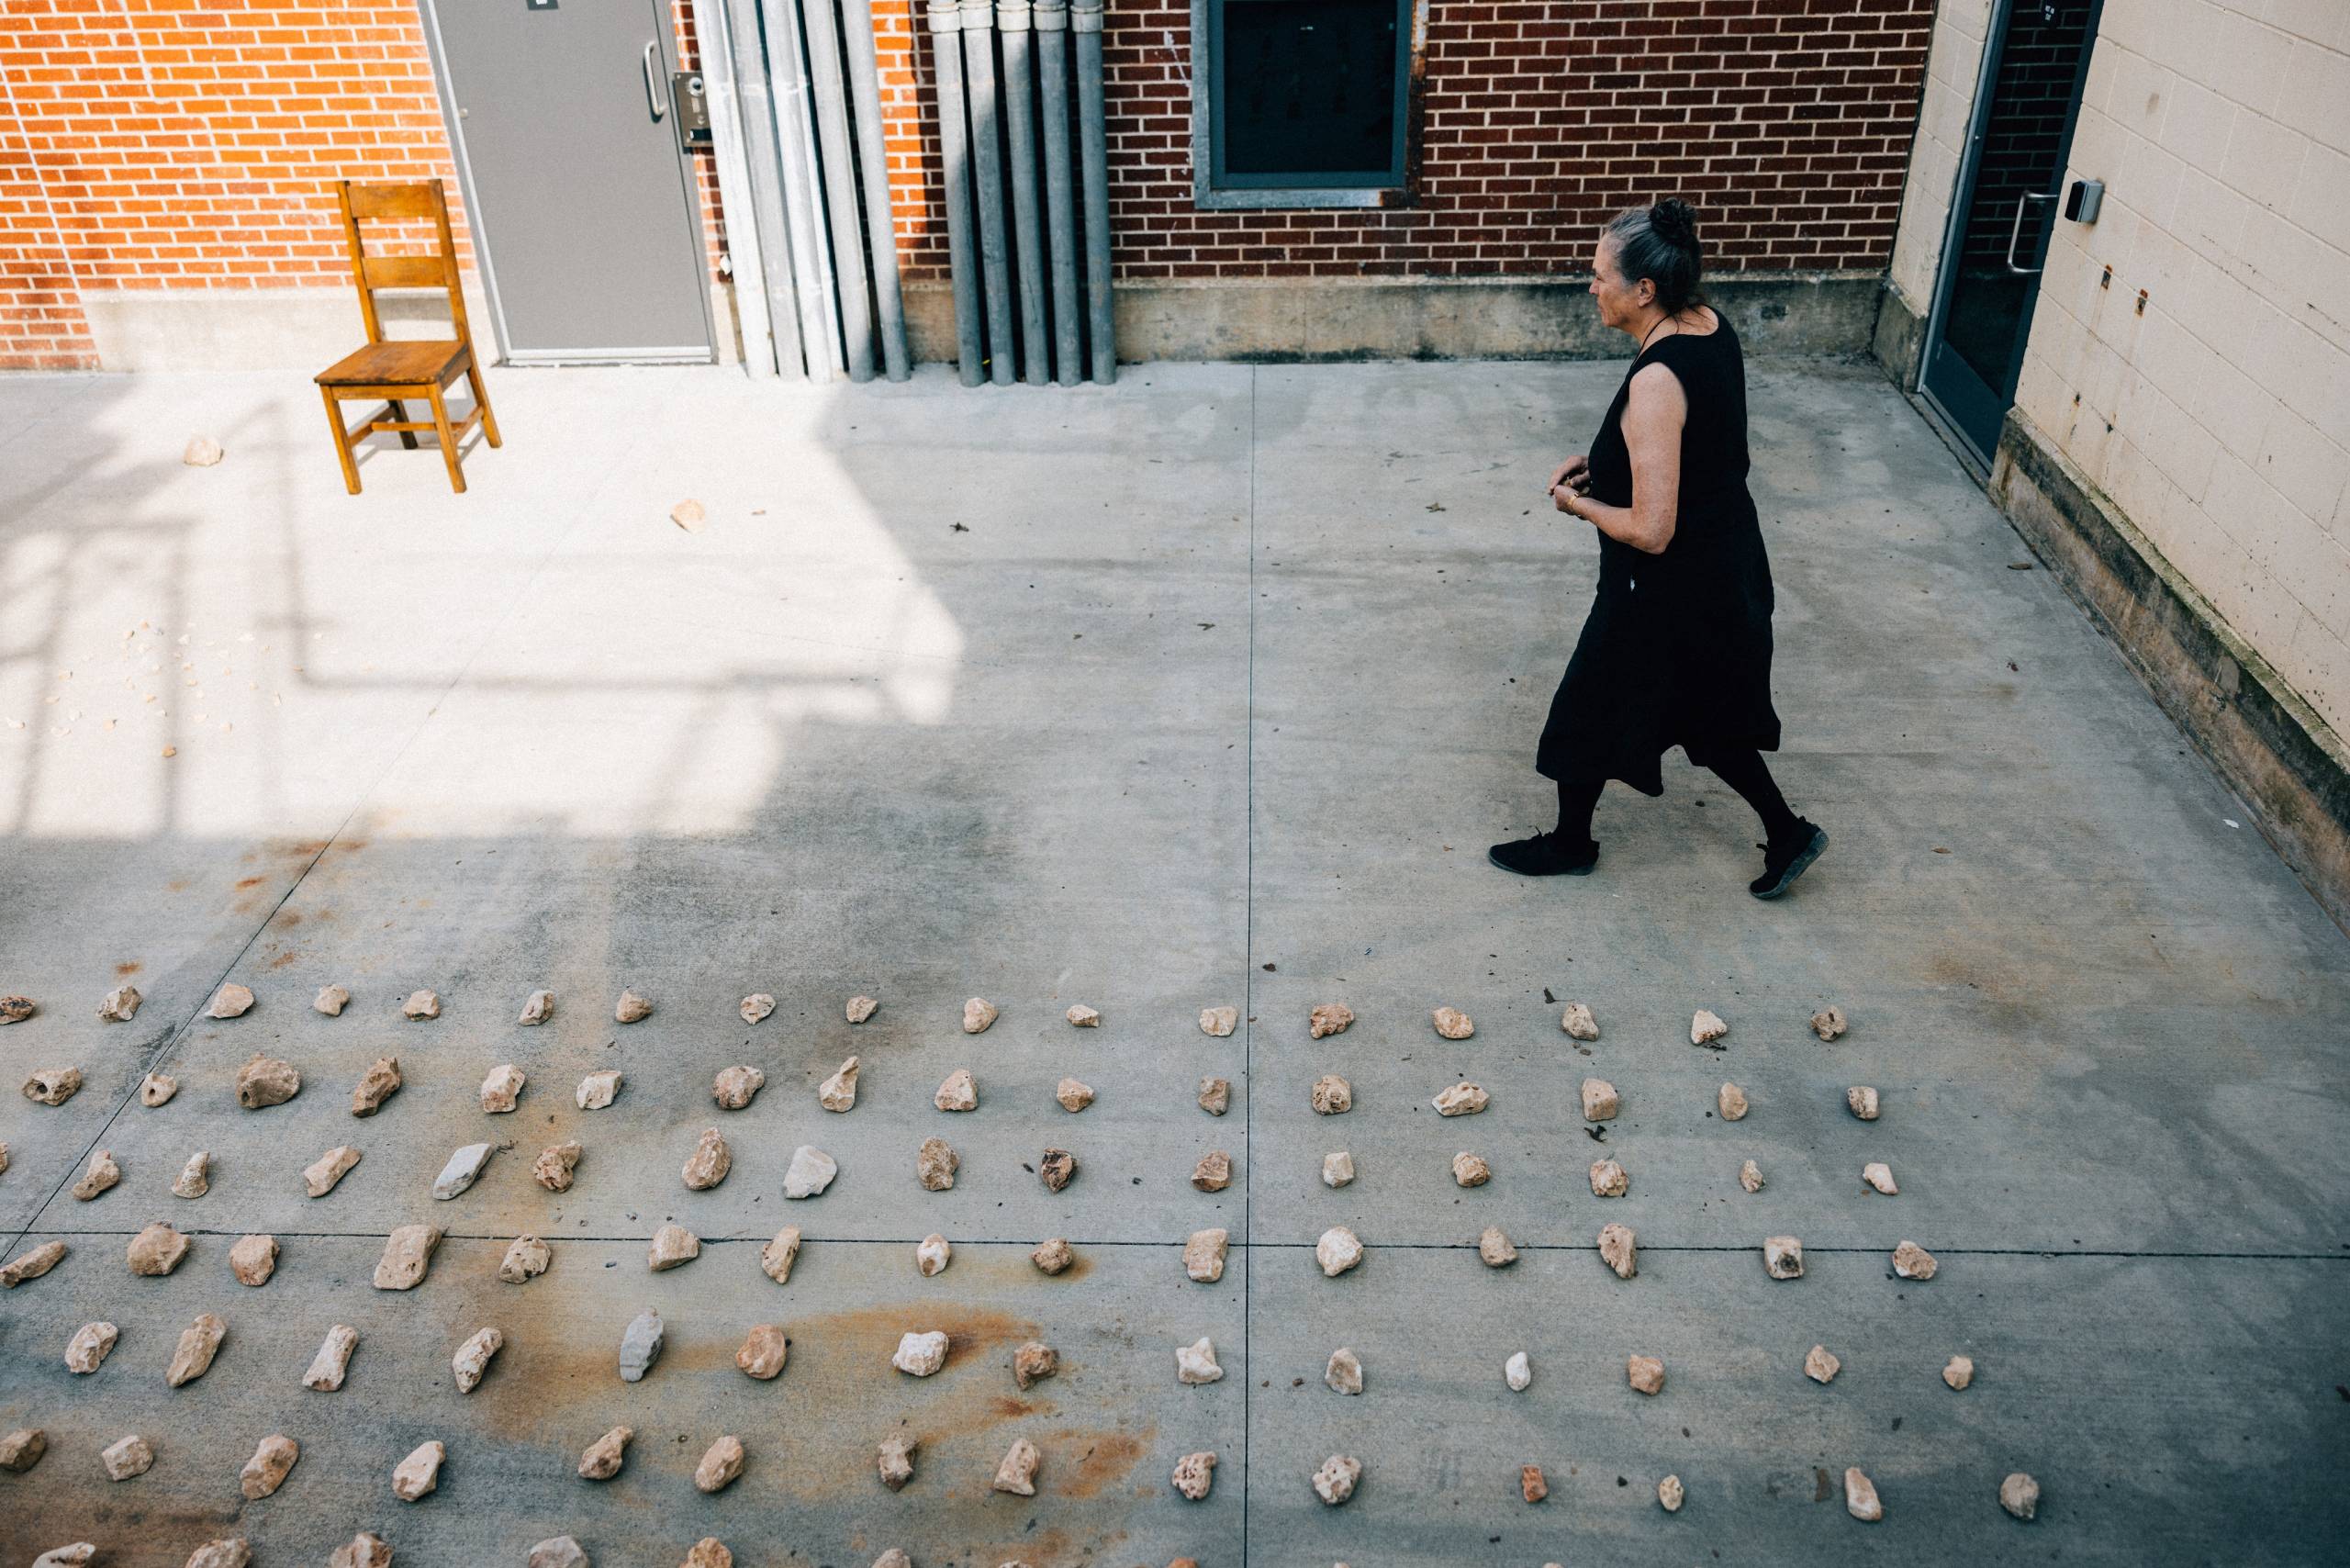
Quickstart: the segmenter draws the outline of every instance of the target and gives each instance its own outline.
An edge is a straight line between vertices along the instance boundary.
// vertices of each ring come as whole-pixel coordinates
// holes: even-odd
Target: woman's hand
[[[1589,460],[1587,454],[1578,454],[1572,457],[1552,472],[1545,490],[1554,492],[1563,487],[1573,494],[1587,494],[1590,488]]]

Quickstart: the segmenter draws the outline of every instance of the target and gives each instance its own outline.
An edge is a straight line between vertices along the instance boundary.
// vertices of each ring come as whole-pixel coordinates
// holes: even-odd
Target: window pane
[[[1374,183],[1401,177],[1395,163],[1398,7],[1393,0],[1223,0],[1222,98],[1214,123],[1225,173],[1231,175],[1368,176]]]

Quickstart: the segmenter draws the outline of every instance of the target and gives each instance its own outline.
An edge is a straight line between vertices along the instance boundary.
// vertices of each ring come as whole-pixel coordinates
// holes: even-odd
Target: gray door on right
[[[433,0],[431,9],[476,209],[471,215],[476,245],[483,249],[510,361],[709,361],[713,341],[693,171],[679,143],[672,89],[674,38],[667,0]]]

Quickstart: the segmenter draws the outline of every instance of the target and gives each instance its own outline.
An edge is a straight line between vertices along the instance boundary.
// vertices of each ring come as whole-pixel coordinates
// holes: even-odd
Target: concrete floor
[[[1767,362],[1751,367],[1756,488],[1777,569],[1782,782],[1836,845],[1787,902],[1748,900],[1755,825],[1711,777],[1671,768],[1665,799],[1605,798],[1601,874],[1558,883],[1505,878],[1482,850],[1548,820],[1531,747],[1591,592],[1593,542],[1538,493],[1546,467],[1586,441],[1621,371],[1608,364],[1144,365],[1109,390],[964,392],[943,372],[860,390],[760,387],[711,370],[499,373],[504,450],[474,449],[460,498],[432,455],[381,442],[345,497],[308,387],[277,378],[6,378],[0,397],[0,981],[42,1009],[0,1035],[7,1071],[78,1065],[88,1085],[62,1108],[0,1099],[0,1237],[9,1256],[62,1236],[67,1260],[0,1300],[0,1428],[45,1428],[49,1457],[0,1483],[0,1568],[84,1538],[113,1565],[178,1565],[203,1539],[245,1533],[262,1568],[313,1563],[366,1528],[413,1564],[518,1564],[539,1538],[569,1530],[604,1564],[665,1568],[711,1534],[748,1564],[1091,1565],[1817,1562],[2322,1562],[2350,1539],[2350,948],[2126,670],[1904,402],[1868,369]],[[384,1233],[426,1220],[451,1232],[421,1289],[369,1288]],[[238,1110],[232,1075],[255,1050],[295,1060],[308,1087],[281,1108]],[[229,1324],[215,1369],[175,1392],[162,1378],[177,1330],[207,1309]],[[621,1329],[645,1305],[668,1321],[667,1355],[643,1383],[614,1375]],[[237,1468],[274,1430],[306,1451],[275,1497],[242,1503]],[[156,1217],[195,1238],[174,1276],[132,1279],[123,1246]],[[514,1145],[453,1204],[429,1197],[448,1152],[479,1137]],[[332,1322],[363,1335],[342,1393],[298,1383]],[[428,1437],[450,1448],[435,1495],[396,1502],[392,1465]],[[792,1334],[785,1374],[752,1383],[731,1353],[755,1322]],[[887,1367],[900,1333],[951,1332],[948,1371],[919,1383]],[[477,1393],[455,1393],[448,1356],[484,1323],[509,1341]],[[1046,1456],[1034,1500],[990,1493],[994,1462],[1023,1434]],[[693,1194],[677,1171],[703,1126],[732,1140],[731,1179]],[[620,1480],[575,1480],[578,1450],[616,1422],[638,1430]],[[803,1141],[841,1161],[830,1193],[787,1204],[781,1172]],[[1208,1225],[1236,1238],[1221,1284],[1187,1282],[1180,1244]],[[749,1447],[744,1479],[704,1498],[689,1473],[722,1432]],[[505,1242],[528,1230],[554,1243],[553,1270],[521,1287],[496,1280]],[[386,1052],[408,1084],[373,1120],[349,1117],[349,1089]],[[673,1217],[706,1240],[696,1263],[648,1275],[644,1238]],[[366,1157],[330,1198],[305,1199],[298,1169],[344,1141]],[[284,1249],[266,1287],[234,1282],[229,1244],[266,1229]],[[532,1183],[531,1157],[562,1137],[588,1148],[567,1195]],[[103,1317],[122,1338],[97,1375],[66,1372],[67,1337]],[[96,1450],[136,1429],[159,1454],[145,1477],[107,1484]],[[1639,1228],[1639,1277],[1618,1282],[1592,1249],[1608,1218]],[[476,1086],[508,1060],[531,1078],[517,1115],[484,1117]],[[716,1111],[711,1076],[745,1060],[770,1078],[750,1110]],[[913,1483],[884,1491],[871,1453],[893,1431],[921,1435]],[[1325,1280],[1311,1244],[1342,1222],[1369,1245],[1360,1269]],[[758,1245],[788,1222],[809,1238],[787,1288],[758,1271]],[[914,1146],[937,1134],[963,1157],[953,1192],[916,1185]],[[1352,1502],[1324,1508],[1307,1478],[1340,1451],[1366,1467]],[[1060,1349],[1059,1378],[1016,1390],[1009,1349],[1034,1336]],[[865,1062],[856,1110],[824,1114],[813,1089],[851,1051]],[[1492,1092],[1483,1117],[1439,1124],[1427,1100],[1461,1076]],[[1587,1072],[1624,1092],[1601,1149],[1577,1114]],[[1210,1500],[1183,1502],[1168,1473],[1195,1449],[1221,1455]],[[1179,1386],[1172,1349],[1206,1334],[1226,1378]],[[2044,1488],[2034,1524],[1999,1511],[2000,1477],[2026,1469]],[[570,1086],[603,1065],[628,1074],[616,1105],[577,1112]],[[86,1206],[64,1190],[98,1147],[126,1178]],[[1859,1464],[1888,1517],[1855,1522],[1831,1479]],[[1768,1282],[1760,1240],[1801,1236],[1807,1277]],[[979,1075],[978,1113],[939,1114],[930,1094],[958,1066]],[[1326,1070],[1353,1081],[1355,1110],[1317,1118],[1306,1091]],[[1630,1170],[1625,1199],[1594,1200],[1584,1169],[1605,1151]],[[1604,1038],[1576,1048],[1550,997],[1591,1002]],[[917,1276],[912,1243],[936,1229],[958,1249],[943,1276]],[[233,1023],[198,1017],[224,979],[261,998]],[[1366,1366],[1359,1399],[1321,1385],[1338,1344]],[[1024,1253],[1058,1234],[1082,1263],[1048,1281]],[[1940,1256],[1931,1283],[1891,1276],[1901,1238]],[[1625,1387],[1628,1353],[1665,1358],[1661,1397]],[[1048,1145],[1081,1161],[1058,1195],[1029,1170]],[[93,1016],[125,978],[148,997],[132,1025]],[[168,1193],[195,1148],[214,1156],[208,1196]],[[1310,1042],[1307,1010],[1336,999],[1361,1022]],[[1730,1020],[1724,1052],[1687,1045],[1697,1006]],[[1472,1249],[1492,1223],[1525,1255],[1495,1272]],[[1210,1148],[1234,1158],[1228,1192],[1186,1183]],[[1202,1074],[1233,1080],[1227,1117],[1193,1107]],[[1823,1046],[1804,1020],[1833,1000],[1853,1027]],[[976,1040],[957,1026],[968,994],[1004,1010]],[[132,1098],[151,1067],[183,1085],[160,1110]],[[1439,1040],[1430,1007],[1472,1013],[1474,1040]],[[1074,1117],[1050,1097],[1066,1072],[1100,1094]],[[1735,1126],[1711,1114],[1725,1077],[1754,1103]],[[610,1022],[623,984],[657,1002],[642,1025]],[[1463,1193],[1447,1166],[1465,1148],[1496,1173]],[[549,1026],[512,1024],[539,986],[561,998]],[[1193,1022],[1220,1002],[1249,1021],[1220,1041]],[[1799,1370],[1815,1341],[1844,1362],[1827,1388]],[[228,447],[214,469],[177,461],[194,431]],[[1874,1126],[1842,1110],[1852,1082],[1883,1092]],[[437,1023],[398,1017],[415,987],[442,994]],[[1317,1171],[1340,1148],[1361,1176],[1332,1192]],[[1863,1190],[1869,1159],[1891,1162],[1900,1197]],[[329,981],[355,997],[338,1020],[308,1006]],[[1546,1468],[1550,1500],[1517,1500],[1524,1462]],[[1501,1362],[1524,1348],[1537,1381],[1510,1394]],[[1937,1376],[1953,1352],[1980,1369],[1964,1394]],[[734,1009],[754,990],[780,1004],[754,1028]]]

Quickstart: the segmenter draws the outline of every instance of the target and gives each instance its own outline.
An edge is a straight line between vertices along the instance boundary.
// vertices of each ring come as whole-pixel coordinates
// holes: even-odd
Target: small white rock
[[[1225,1037],[1234,1033],[1238,1018],[1238,1009],[1229,1006],[1215,1006],[1203,1009],[1198,1019],[1203,1032],[1213,1036]]]
[[[1841,1369],[1841,1361],[1822,1345],[1815,1345],[1807,1354],[1803,1365],[1806,1375],[1813,1381],[1824,1385],[1831,1382]]]
[[[1879,1521],[1884,1518],[1884,1507],[1872,1481],[1857,1467],[1850,1467],[1843,1473],[1847,1508],[1852,1518],[1866,1522]]]
[[[1659,1482],[1657,1491],[1660,1506],[1667,1512],[1678,1512],[1685,1500],[1685,1489],[1678,1475],[1669,1475]]]
[[[1363,1368],[1356,1351],[1349,1348],[1342,1347],[1331,1352],[1326,1370],[1326,1383],[1332,1391],[1348,1395],[1359,1395],[1363,1392],[1364,1381]]]
[[[1358,1237],[1348,1227],[1342,1226],[1330,1227],[1323,1233],[1316,1244],[1315,1256],[1326,1276],[1335,1278],[1358,1265],[1363,1257],[1363,1248]]]
[[[1600,1036],[1600,1031],[1592,1010],[1587,1004],[1578,1002],[1567,1003],[1561,1021],[1561,1030],[1573,1038],[1583,1041],[1596,1041]]]
[[[330,1016],[339,1016],[351,1001],[351,992],[341,985],[330,984],[321,987],[314,996],[313,1006],[316,1012]]]
[[[743,997],[737,1010],[746,1025],[755,1025],[773,1013],[776,1006],[776,999],[768,993],[753,993]]]
[[[859,1025],[869,1019],[878,1008],[878,1001],[869,996],[858,995],[851,998],[845,1006],[845,1021],[851,1025]]]
[[[2027,1473],[2017,1472],[2005,1476],[2000,1485],[1998,1495],[2001,1507],[2018,1520],[2030,1521],[2035,1518],[2040,1494],[2040,1486],[2034,1478]]]
[[[1805,1272],[1801,1244],[1798,1238],[1790,1236],[1766,1237],[1762,1249],[1763,1259],[1769,1278],[1784,1281],[1801,1278]]]
[[[1637,1236],[1631,1226],[1612,1223],[1604,1226],[1598,1236],[1598,1249],[1603,1261],[1621,1279],[1631,1279],[1637,1274]]]
[[[1898,1188],[1887,1164],[1884,1162],[1869,1162],[1863,1168],[1862,1178],[1864,1185],[1882,1195],[1897,1195]]]
[[[664,1271],[679,1267],[699,1256],[700,1239],[684,1226],[670,1223],[657,1227],[648,1246],[647,1263],[650,1271]]]
[[[845,1113],[854,1108],[856,1098],[860,1062],[859,1057],[850,1056],[819,1088],[820,1105],[828,1112]]]
[[[1099,1027],[1102,1014],[1096,1009],[1081,1003],[1070,1006],[1066,1013],[1067,1021],[1074,1027]]]
[[[713,1079],[712,1097],[722,1109],[735,1111],[748,1107],[766,1082],[766,1076],[760,1069],[745,1064],[722,1069]]]
[[[943,1368],[947,1355],[948,1337],[944,1331],[904,1332],[890,1362],[897,1370],[917,1377],[929,1377]]]
[[[524,1026],[539,1026],[547,1022],[554,1010],[555,997],[552,991],[542,989],[530,993],[517,1019],[518,1025]]]
[[[588,1073],[582,1078],[575,1092],[575,1103],[579,1110],[597,1110],[608,1107],[613,1103],[622,1082],[623,1075],[620,1070],[608,1070]]]
[[[958,1069],[943,1081],[933,1099],[936,1109],[948,1112],[968,1112],[977,1109],[978,1100],[975,1079],[968,1069]]]
[[[951,1246],[942,1234],[933,1233],[918,1243],[915,1255],[918,1272],[926,1278],[936,1276],[947,1267],[951,1260]]]
[[[1852,1086],[1847,1090],[1847,1105],[1852,1114],[1863,1121],[1874,1121],[1880,1118],[1880,1099],[1877,1090],[1869,1086]]]
[[[1691,1044],[1697,1046],[1706,1046],[1725,1036],[1729,1031],[1729,1025],[1717,1014],[1709,1010],[1700,1009],[1694,1014],[1690,1031]]]
[[[983,998],[973,997],[967,1000],[963,1011],[962,1028],[965,1033],[974,1035],[984,1032],[1000,1015],[1000,1010]]]
[[[1479,1114],[1487,1108],[1490,1097],[1483,1088],[1472,1082],[1463,1081],[1440,1092],[1431,1103],[1440,1114],[1447,1117]]]
[[[802,1145],[796,1148],[791,1158],[785,1180],[785,1196],[793,1199],[803,1199],[822,1193],[838,1173],[838,1164],[826,1153],[811,1146]]]
[[[393,1481],[394,1495],[401,1501],[414,1503],[436,1490],[439,1470],[446,1456],[445,1445],[438,1440],[428,1440],[416,1448],[395,1467]]]
[[[303,1378],[304,1386],[315,1391],[332,1392],[341,1389],[344,1382],[349,1361],[358,1339],[357,1330],[348,1326],[339,1324],[330,1327]]]
[[[401,1013],[411,1021],[427,1021],[439,1018],[441,1011],[440,1000],[434,991],[420,989],[412,992],[403,1002]]]
[[[1359,1481],[1362,1468],[1360,1461],[1348,1456],[1332,1455],[1324,1462],[1313,1476],[1313,1484],[1315,1492],[1326,1505],[1334,1506],[1343,1504],[1351,1496]]]
[[[1733,1122],[1743,1119],[1749,1112],[1749,1102],[1744,1091],[1735,1083],[1724,1082],[1718,1091],[1718,1112],[1722,1120]]]
[[[1620,1112],[1620,1096],[1612,1083],[1595,1078],[1587,1078],[1581,1083],[1580,1092],[1583,1119],[1592,1122],[1601,1122],[1614,1119]]]
[[[461,1147],[451,1155],[433,1184],[433,1195],[436,1200],[453,1200],[471,1187],[485,1170],[493,1153],[493,1146],[486,1141]]]
[[[142,1001],[141,993],[134,986],[123,986],[107,992],[96,1013],[101,1020],[111,1022],[129,1022],[133,1020]]]
[[[1216,1361],[1211,1338],[1203,1336],[1191,1344],[1177,1347],[1176,1357],[1179,1382],[1184,1384],[1206,1384],[1220,1381],[1225,1374]]]
[[[1326,1153],[1322,1163],[1322,1180],[1325,1185],[1335,1189],[1346,1186],[1356,1178],[1355,1165],[1350,1152],[1342,1150]]]
[[[1756,1161],[1750,1159],[1742,1162],[1739,1177],[1740,1183],[1743,1190],[1750,1193],[1759,1192],[1764,1184],[1764,1179]]]
[[[614,1014],[615,1021],[624,1025],[632,1024],[649,1016],[654,1010],[654,1002],[629,989],[624,989],[616,1001]]]
[[[1976,1370],[1971,1358],[1962,1355],[1953,1355],[1946,1364],[1941,1375],[1947,1385],[1954,1391],[1962,1391],[1970,1385]]]
[[[1898,1243],[1892,1256],[1893,1267],[1897,1275],[1904,1279],[1921,1281],[1932,1280],[1938,1269],[1938,1263],[1932,1255],[1912,1241],[1905,1239]]]
[[[1505,1383],[1512,1391],[1522,1392],[1530,1386],[1533,1377],[1529,1361],[1526,1352],[1521,1350],[1512,1354],[1505,1362],[1504,1371]]]
[[[453,1357],[452,1367],[458,1393],[467,1394],[479,1384],[487,1373],[490,1362],[505,1342],[503,1332],[494,1327],[485,1327],[477,1331],[462,1345]]]
[[[509,1063],[494,1068],[480,1085],[479,1101],[482,1110],[487,1114],[507,1114],[514,1111],[526,1082],[526,1075],[518,1066]]]

